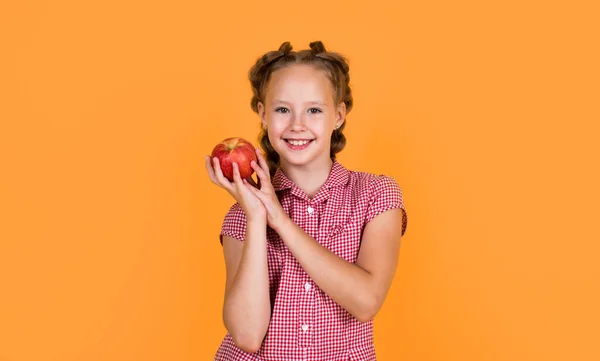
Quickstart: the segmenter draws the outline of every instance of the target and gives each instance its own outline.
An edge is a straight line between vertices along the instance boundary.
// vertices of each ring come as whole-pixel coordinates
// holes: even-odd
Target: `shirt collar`
[[[321,190],[328,190],[334,187],[339,186],[346,185],[349,179],[350,172],[344,167],[336,160],[334,160],[328,177],[326,181],[321,188]],[[294,182],[287,177],[281,169],[282,168],[278,167],[272,179],[272,183],[275,191],[279,191],[292,188],[293,190],[297,187]]]

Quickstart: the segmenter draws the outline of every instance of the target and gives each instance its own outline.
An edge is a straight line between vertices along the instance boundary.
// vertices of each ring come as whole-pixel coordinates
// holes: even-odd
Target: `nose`
[[[293,130],[304,130],[305,128],[305,123],[304,118],[302,114],[296,114],[291,117],[291,121],[290,128]]]

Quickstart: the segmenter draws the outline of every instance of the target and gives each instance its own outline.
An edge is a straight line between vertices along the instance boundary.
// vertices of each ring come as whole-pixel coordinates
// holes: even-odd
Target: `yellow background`
[[[310,41],[322,40],[327,49],[345,54],[350,62],[355,107],[347,118],[348,145],[338,158],[349,169],[393,175],[401,185],[409,220],[396,277],[385,305],[376,318],[375,342],[380,360],[512,361],[517,360],[600,360],[600,285],[598,213],[599,104],[598,10],[588,2],[380,1],[286,1],[209,3],[177,1],[13,1],[0,4],[0,167],[0,361],[102,361],[211,360],[225,332],[221,319],[225,269],[218,235],[221,222],[233,199],[208,181],[202,157],[227,136],[242,136],[256,143],[259,121],[250,108],[251,89],[245,76],[257,57],[289,40],[296,50],[307,48]]]

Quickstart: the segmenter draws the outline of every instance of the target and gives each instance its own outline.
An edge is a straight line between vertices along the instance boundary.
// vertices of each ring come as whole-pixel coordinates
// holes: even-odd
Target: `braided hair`
[[[345,102],[347,114],[352,109],[353,101],[349,80],[349,67],[346,58],[339,53],[327,51],[321,41],[310,42],[310,49],[298,51],[293,51],[290,42],[284,42],[277,51],[269,51],[259,58],[249,71],[248,75],[253,93],[251,101],[251,109],[258,114],[258,102],[265,104],[265,91],[272,73],[277,70],[295,64],[311,64],[324,71],[331,82],[335,91],[334,97],[335,105]],[[257,139],[264,153],[272,177],[279,166],[279,155],[275,150],[269,140],[267,130],[262,127]],[[338,153],[345,147],[346,139],[343,133],[346,123],[344,121],[341,126],[333,131],[331,138],[330,159],[335,160]]]

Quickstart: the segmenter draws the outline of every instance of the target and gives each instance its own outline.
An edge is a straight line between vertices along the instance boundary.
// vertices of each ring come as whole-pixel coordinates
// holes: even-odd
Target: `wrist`
[[[254,216],[252,217],[248,217],[246,218],[247,224],[248,226],[252,225],[253,226],[263,226],[267,224],[267,221],[266,216]]]
[[[277,232],[278,234],[283,230],[288,229],[293,223],[293,221],[284,213],[277,222],[273,224],[273,230]]]
[[[249,244],[262,244],[266,242],[267,236],[267,224],[266,220],[262,220],[258,218],[250,220],[247,220],[246,227],[246,242]]]

